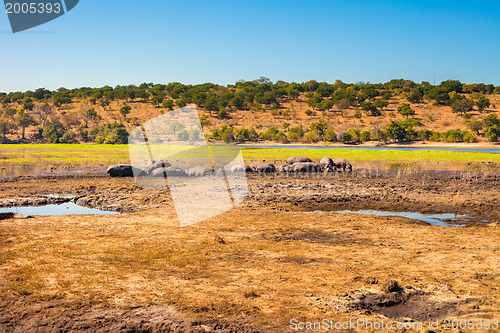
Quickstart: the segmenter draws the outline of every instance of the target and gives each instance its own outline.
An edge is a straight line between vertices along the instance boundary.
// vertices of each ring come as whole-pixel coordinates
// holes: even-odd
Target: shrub
[[[50,142],[54,143],[58,143],[60,139],[64,134],[64,126],[59,120],[55,120],[52,122],[48,121],[45,126],[42,134],[44,138]]]
[[[426,129],[423,129],[418,132],[418,137],[423,141],[429,141],[431,138],[433,134],[434,133],[430,130]]]
[[[69,130],[63,134],[63,135],[60,140],[61,143],[70,143],[75,141],[76,135],[73,131]]]
[[[330,128],[326,129],[324,136],[325,141],[333,142],[337,141],[337,135],[333,128]]]
[[[361,139],[359,140],[363,142],[370,141],[371,141],[371,135],[369,131],[363,131],[360,135],[359,139]]]
[[[228,117],[228,114],[226,110],[224,109],[222,109],[218,111],[217,117],[220,119],[224,119]]]
[[[296,126],[298,127],[293,127],[289,129],[288,135],[288,139],[291,141],[298,141],[303,138],[305,131],[301,126]]]
[[[496,125],[488,128],[488,129],[486,132],[486,138],[491,142],[498,142],[500,138],[500,125]]]

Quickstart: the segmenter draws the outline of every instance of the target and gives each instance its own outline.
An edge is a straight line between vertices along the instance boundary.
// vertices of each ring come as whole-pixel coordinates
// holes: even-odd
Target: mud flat
[[[500,320],[500,211],[499,176],[493,173],[391,172],[377,175],[338,174],[334,178],[251,174],[249,178],[250,193],[243,205],[219,216],[185,228],[179,228],[169,191],[147,190],[137,187],[132,179],[111,179],[100,175],[5,179],[0,182],[0,201],[15,206],[53,194],[69,194],[72,201],[86,207],[122,212],[117,215],[51,216],[0,220],[0,331],[140,331],[245,332],[290,331],[290,320],[309,322],[327,319],[336,322],[355,320],[416,323],[448,319]],[[465,214],[470,216],[462,228],[441,227],[402,217],[339,214],[334,211],[359,209]]]

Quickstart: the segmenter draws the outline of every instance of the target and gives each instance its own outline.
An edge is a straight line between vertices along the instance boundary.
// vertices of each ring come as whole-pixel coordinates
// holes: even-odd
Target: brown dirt
[[[186,228],[179,228],[168,191],[140,190],[131,179],[112,179],[104,177],[77,177],[18,178],[0,181],[0,201],[35,198],[43,194],[66,193],[77,194],[77,203],[128,213],[109,216],[63,216],[37,217],[27,220],[8,219],[0,222],[0,331],[137,331],[141,332],[174,331],[204,332],[287,331],[292,318],[304,321],[328,319],[339,321],[360,318],[373,320],[422,321],[437,318],[500,318],[500,246],[498,175],[486,174],[430,172],[413,173],[387,173],[369,178],[349,175],[326,179],[249,175],[250,194],[242,206],[219,216]],[[351,214],[340,215],[329,210],[360,208],[433,212],[471,213],[474,218],[465,228],[436,227],[403,218],[362,216]],[[398,282],[399,290],[383,288],[390,279]],[[485,224],[483,218],[495,223]]]

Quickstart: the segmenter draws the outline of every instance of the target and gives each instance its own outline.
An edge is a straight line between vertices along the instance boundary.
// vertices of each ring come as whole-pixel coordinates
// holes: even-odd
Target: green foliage
[[[181,132],[177,133],[177,137],[176,135],[177,140],[182,141],[188,141],[190,138],[190,136],[188,132],[189,131],[183,130]]]
[[[17,125],[22,128],[22,139],[25,139],[25,129],[30,126],[32,125],[36,125],[36,122],[32,116],[22,109],[18,112],[18,116]]]
[[[483,95],[481,95],[479,99],[476,102],[476,106],[477,106],[479,111],[481,112],[488,108],[490,106],[490,102],[488,98],[487,98]]]
[[[164,108],[169,110],[173,110],[174,106],[174,104],[173,100],[169,100],[171,99],[163,101],[162,106]]]
[[[371,135],[370,131],[363,131],[360,135],[359,139],[363,142],[369,141],[373,140],[371,139]]]
[[[462,114],[470,111],[473,109],[475,102],[461,95],[455,95],[450,101],[450,105],[452,109],[452,112]]]
[[[125,105],[121,107],[119,111],[120,113],[123,117],[124,118],[126,118],[128,114],[130,114],[132,107],[128,105]]]
[[[488,128],[485,135],[487,139],[491,142],[498,142],[500,139],[500,125],[495,125]]]
[[[471,131],[472,130],[474,133],[478,134],[481,129],[482,131],[483,127],[483,122],[478,120],[474,121],[472,121],[467,124],[467,125]]]
[[[395,141],[402,141],[405,139],[406,135],[406,129],[403,127],[398,123],[394,121],[393,120],[389,126],[388,126],[386,130],[388,137],[394,140]]]
[[[224,119],[228,117],[228,114],[226,110],[224,109],[220,109],[217,115],[218,118],[220,119]]]
[[[363,110],[368,114],[372,116],[379,116],[381,115],[381,111],[373,104],[370,102],[362,102],[360,105],[362,109]]]
[[[73,131],[69,130],[67,131],[66,131],[60,139],[60,142],[63,143],[70,143],[74,142],[76,138],[76,134]]]
[[[325,131],[324,136],[324,140],[329,142],[333,142],[337,141],[337,135],[333,128],[327,128]]]
[[[470,113],[465,113],[462,115],[462,119],[463,118],[467,120],[471,119],[472,118],[472,114]]]
[[[411,108],[410,104],[406,103],[403,103],[399,106],[398,106],[397,110],[401,115],[406,117],[407,118],[412,115],[415,115],[415,111]]]
[[[413,89],[412,90],[410,94],[407,99],[409,102],[414,103],[419,103],[422,101],[423,97],[423,90],[421,87],[417,87]]]
[[[497,125],[500,125],[500,118],[495,114],[490,114],[483,119],[484,128],[487,129],[490,127]]]
[[[296,126],[298,127],[293,127],[289,129],[288,134],[288,139],[291,141],[298,141],[302,139],[305,133],[305,130],[300,126]]]
[[[110,144],[124,144],[128,142],[128,133],[125,127],[122,123],[115,122],[111,123],[105,124],[99,127],[92,128],[88,133],[88,139],[94,140],[96,143],[103,144],[101,143]]]
[[[426,129],[423,129],[418,132],[418,137],[423,141],[429,141],[431,138],[433,134],[434,133],[430,130]]]
[[[64,135],[65,129],[64,125],[58,120],[57,119],[53,121],[48,121],[45,126],[42,134],[44,138],[48,141],[52,143],[59,143],[60,138]]]
[[[403,127],[407,129],[409,128],[420,127],[424,126],[424,124],[418,120],[414,119],[407,119],[405,120],[400,122],[399,124]]]

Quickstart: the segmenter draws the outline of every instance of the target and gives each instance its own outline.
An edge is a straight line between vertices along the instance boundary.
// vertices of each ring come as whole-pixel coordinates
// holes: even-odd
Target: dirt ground
[[[249,175],[250,193],[241,206],[221,215],[188,227],[179,228],[169,191],[140,189],[132,179],[113,179],[102,176],[30,177],[0,180],[0,206],[51,203],[46,194],[74,194],[76,204],[124,213],[118,215],[96,216],[55,216],[0,220],[0,332],[118,331],[123,332],[271,332],[294,331],[291,322],[320,322],[325,319],[340,323],[351,321],[405,323],[409,331],[444,331],[444,319],[500,320],[500,174],[430,171],[409,172],[397,171],[378,173],[336,174],[332,176]],[[440,227],[404,218],[338,214],[335,210],[369,209],[467,214],[469,218],[463,227]],[[351,327],[340,331],[378,331],[365,326]],[[428,323],[438,320],[439,329],[428,329]]]

